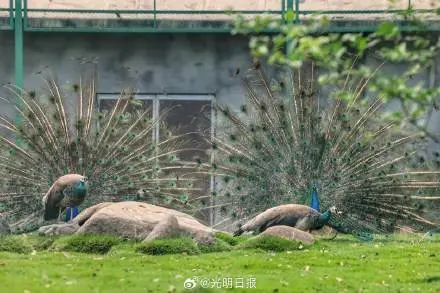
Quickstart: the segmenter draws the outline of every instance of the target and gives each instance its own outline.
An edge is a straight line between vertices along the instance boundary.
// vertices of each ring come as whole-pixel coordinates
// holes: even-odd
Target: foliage
[[[321,69],[327,71],[320,76],[320,85],[330,85],[344,81],[343,77],[349,74],[353,77],[371,79],[367,89],[378,96],[385,102],[395,99],[399,102],[402,109],[389,114],[402,124],[410,124],[416,129],[424,131],[433,141],[440,142],[440,134],[433,133],[427,129],[432,113],[440,108],[440,89],[431,82],[424,79],[416,82],[415,77],[420,76],[429,71],[439,51],[440,42],[425,33],[430,22],[422,18],[430,12],[419,13],[410,6],[407,11],[398,15],[394,15],[394,19],[380,22],[375,32],[370,34],[354,33],[327,33],[332,20],[325,16],[317,15],[300,23],[293,22],[294,15],[292,11],[287,12],[284,19],[280,21],[269,16],[258,16],[251,20],[241,16],[237,18],[234,33],[251,35],[250,48],[253,56],[259,58],[266,57],[269,63],[286,65],[292,68],[300,68],[306,61],[313,61]],[[399,66],[401,71],[399,75],[385,72],[386,66],[393,64],[400,65],[405,62],[405,67]],[[370,65],[365,62],[367,55],[375,59],[375,64]],[[406,33],[399,24],[399,17],[406,23]],[[438,13],[440,8],[434,4],[431,14]],[[274,30],[280,32],[273,34],[262,34],[266,30]],[[361,61],[359,66],[353,66],[353,60]],[[354,96],[346,95],[347,100],[353,100]],[[341,92],[335,92],[334,96],[340,96]]]
[[[32,251],[32,247],[28,241],[26,241],[26,238],[22,236],[17,236],[13,235],[15,236],[0,236],[0,251],[3,251],[16,253],[20,253],[24,254],[29,253]]]
[[[203,244],[199,243],[198,246],[198,247],[202,253],[206,253],[221,252],[229,251],[232,249],[231,245],[227,242],[221,239],[217,238],[215,243],[211,244]]]
[[[259,236],[252,238],[245,242],[239,244],[236,248],[247,249],[261,249],[267,251],[279,252],[288,251],[292,251],[299,250],[302,245],[299,241],[288,240],[280,237],[268,235],[259,235]]]
[[[2,163],[0,170],[2,177],[0,184],[0,212],[5,214],[15,232],[33,230],[42,224],[41,220],[42,208],[41,199],[56,179],[68,173],[77,173],[87,177],[91,184],[83,208],[105,201],[138,200],[147,200],[151,203],[184,210],[197,210],[197,200],[189,201],[190,192],[199,189],[193,185],[195,180],[188,177],[179,179],[176,172],[182,175],[187,169],[179,160],[178,156],[184,135],[174,135],[166,129],[163,121],[166,111],[157,119],[151,118],[151,110],[138,99],[132,91],[123,91],[117,100],[113,105],[102,101],[104,110],[99,112],[96,100],[96,85],[93,77],[89,81],[82,81],[71,89],[62,89],[58,81],[47,79],[47,92],[27,92],[10,86],[9,88],[19,101],[14,107],[21,122],[17,124],[6,117],[0,117],[0,127],[7,131],[0,132],[0,156]],[[158,125],[165,135],[159,140],[154,140],[152,135]],[[7,103],[13,102],[3,99]]]
[[[234,246],[238,244],[239,242],[237,238],[238,237],[234,237],[230,234],[225,232],[216,232],[216,238],[222,240],[232,246]]]
[[[59,251],[67,251],[87,253],[98,254],[106,254],[114,246],[122,242],[120,238],[114,236],[104,235],[73,235],[71,236],[63,237],[56,240],[51,247],[52,250]]]
[[[169,239],[161,239],[153,240],[149,242],[140,244],[136,247],[136,251],[141,253],[153,255],[176,254],[180,254],[184,253],[190,255],[199,254],[200,251],[195,242],[190,238],[171,238]]]

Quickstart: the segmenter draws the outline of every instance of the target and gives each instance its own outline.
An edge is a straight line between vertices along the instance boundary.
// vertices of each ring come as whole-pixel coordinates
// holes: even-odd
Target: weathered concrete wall
[[[228,104],[235,109],[243,102],[243,93],[239,77],[252,65],[248,52],[248,42],[246,37],[217,34],[136,34],[130,35],[116,34],[40,33],[27,33],[24,41],[25,87],[38,90],[44,85],[38,72],[54,72],[61,82],[68,86],[78,81],[81,74],[91,66],[95,66],[99,75],[98,92],[119,92],[122,88],[133,87],[143,93],[196,93],[215,94],[218,102]],[[14,81],[14,65],[13,34],[9,32],[0,32],[0,84]],[[427,72],[414,78],[414,83],[424,79],[427,84],[432,77],[434,84],[440,85],[440,55],[435,65],[433,73]],[[430,124],[431,130],[440,131],[440,114],[436,112]],[[388,72],[398,74],[404,65],[394,65],[385,67]],[[377,65],[379,61],[372,57],[368,57],[365,62]],[[9,108],[2,103],[1,113],[10,112]],[[5,90],[0,88],[0,95],[5,96]],[[240,75],[236,75],[237,69],[240,69]],[[326,95],[325,91],[321,94]]]
[[[248,54],[247,39],[243,37],[235,37],[223,35],[154,35],[74,34],[44,34],[35,33],[27,34],[24,41],[25,87],[30,89],[39,88],[43,84],[37,73],[44,72],[55,72],[60,81],[73,83],[78,81],[81,73],[95,62],[99,78],[98,92],[119,92],[123,87],[134,86],[139,92],[160,93],[215,93],[219,101],[234,104],[242,95],[240,83],[234,74],[237,68],[247,68],[250,64],[250,58]],[[0,82],[6,82],[13,81],[14,74],[13,67],[13,43],[10,35],[0,32]]]

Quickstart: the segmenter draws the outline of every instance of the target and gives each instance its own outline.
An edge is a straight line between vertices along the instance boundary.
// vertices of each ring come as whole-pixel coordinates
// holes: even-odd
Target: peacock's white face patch
[[[88,185],[88,181],[87,177],[82,177],[84,178],[80,179],[79,183],[82,185],[86,185],[87,186]]]

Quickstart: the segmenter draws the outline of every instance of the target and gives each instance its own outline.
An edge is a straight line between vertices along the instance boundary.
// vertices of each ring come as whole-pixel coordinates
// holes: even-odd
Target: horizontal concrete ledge
[[[169,19],[113,19],[98,19],[92,18],[88,19],[42,18],[29,18],[25,31],[82,32],[152,32],[198,32],[229,32],[233,26],[230,20],[201,20]],[[332,19],[330,27],[325,31],[338,32],[370,32],[375,30],[382,20],[364,20]],[[403,21],[395,21],[400,25],[403,30],[424,31],[440,31],[440,19],[436,20],[431,20],[426,27],[420,28],[409,26],[409,24]],[[9,19],[6,17],[0,17],[0,29],[13,29],[7,26]]]

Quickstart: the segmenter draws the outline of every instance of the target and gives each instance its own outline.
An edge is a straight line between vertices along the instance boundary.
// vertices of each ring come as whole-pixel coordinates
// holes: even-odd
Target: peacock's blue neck
[[[85,195],[87,191],[87,184],[83,182],[79,182],[73,186],[73,194],[76,196],[85,196]]]
[[[320,225],[324,225],[328,223],[329,222],[331,218],[331,214],[332,214],[330,210],[327,210],[327,211],[321,214],[318,219]]]
[[[320,208],[319,197],[315,186],[314,185],[312,189],[311,202],[311,208],[314,209],[319,212],[320,210]]]

